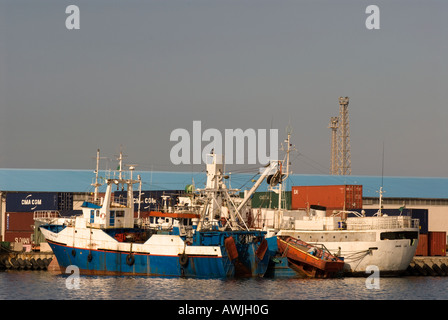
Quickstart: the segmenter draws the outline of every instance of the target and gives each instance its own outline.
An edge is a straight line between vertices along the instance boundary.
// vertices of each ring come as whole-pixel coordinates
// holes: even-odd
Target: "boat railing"
[[[384,229],[391,229],[414,228],[419,228],[419,219],[412,219],[406,216],[388,216],[384,217],[374,217],[352,218],[347,218],[346,223],[346,230],[361,230]]]
[[[140,220],[140,227],[144,229],[166,230],[171,230],[173,226],[172,221],[172,219],[168,218],[169,220],[167,221],[161,217],[145,217]]]
[[[113,170],[110,169],[105,172],[105,179],[112,180],[110,179],[114,179],[133,180],[134,177],[135,179],[135,173],[131,170],[119,170],[121,169]]]
[[[297,238],[289,237],[287,239],[288,244],[289,243],[293,243],[307,249],[307,252],[314,255],[318,255],[316,256],[324,260],[333,260],[337,258],[337,257],[333,255],[323,243],[315,243],[311,244]],[[315,247],[319,251],[315,252]]]
[[[123,195],[122,194],[118,195],[114,195],[113,200],[111,202],[111,206],[118,206],[126,207],[127,205],[127,195]]]
[[[322,254],[321,258],[323,259],[332,260],[336,258],[338,259],[338,257],[332,254],[328,248],[322,243],[316,243],[315,245],[319,247],[322,252]]]
[[[59,213],[59,211],[47,210],[48,211],[43,210],[41,211],[34,211],[33,215],[33,219],[38,221],[49,222],[50,222],[61,217]]]

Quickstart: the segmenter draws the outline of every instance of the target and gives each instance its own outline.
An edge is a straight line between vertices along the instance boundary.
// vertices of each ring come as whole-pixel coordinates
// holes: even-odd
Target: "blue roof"
[[[383,197],[388,198],[415,198],[438,199],[448,199],[448,178],[424,177],[401,177],[387,176],[383,177],[379,176],[343,176],[321,175],[293,175],[289,185],[296,186],[331,185],[340,185],[344,184],[351,185],[363,185],[363,197],[378,197],[380,187],[383,186]]]
[[[415,198],[448,199],[448,178],[420,177],[389,177],[367,176],[343,176],[321,175],[308,175],[294,174],[286,181],[286,190],[290,191],[292,186],[337,185],[363,185],[363,197],[378,197],[378,190],[383,185],[384,197],[391,198]],[[95,189],[91,185],[94,181],[95,175],[92,170],[30,169],[0,169],[0,191],[23,192],[90,192]],[[194,181],[196,187],[200,188],[204,186],[206,179],[205,172],[178,172],[150,171],[137,171],[133,173],[135,179],[139,174],[142,179],[142,190],[182,190]],[[230,179],[231,187],[243,190],[250,189],[254,182],[259,176],[255,174],[232,174]],[[113,176],[113,173],[102,171],[98,174],[102,177]],[[263,182],[257,191],[267,191],[267,185]],[[99,190],[104,191],[104,187]]]
[[[89,192],[95,190],[91,184],[95,181],[95,173],[91,170],[34,169],[0,169],[0,191],[35,192]],[[192,183],[192,178],[202,186],[205,181],[205,173],[187,172],[157,172],[145,171],[141,172],[135,171],[132,178],[136,179],[139,174],[142,179],[142,190],[183,190],[185,186]],[[99,171],[99,178],[112,177],[118,177],[118,172]],[[100,192],[105,191],[105,187],[100,187]]]

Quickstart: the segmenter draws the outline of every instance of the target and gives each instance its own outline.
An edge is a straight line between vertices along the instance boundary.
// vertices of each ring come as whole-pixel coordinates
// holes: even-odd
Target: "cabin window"
[[[189,226],[191,224],[191,220],[189,219],[181,219],[181,224],[187,226]]]
[[[124,211],[120,210],[115,212],[115,216],[118,218],[120,218],[124,217]]]
[[[95,211],[95,216],[98,217],[99,217],[100,213],[100,211],[98,210]]]
[[[110,215],[109,224],[110,226],[114,226],[115,222],[115,211],[110,211]]]
[[[407,239],[411,240],[414,239],[418,239],[418,232],[410,231],[400,231],[398,232],[382,232],[380,236],[381,240],[390,240]]]

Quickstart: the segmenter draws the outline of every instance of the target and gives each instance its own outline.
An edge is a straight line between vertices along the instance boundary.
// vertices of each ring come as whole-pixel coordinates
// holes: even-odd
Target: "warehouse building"
[[[413,209],[424,209],[428,210],[428,215],[427,228],[431,231],[448,231],[448,178],[418,177],[386,177],[364,176],[327,176],[295,175],[292,179],[291,186],[317,186],[340,185],[362,185],[362,209],[371,212],[379,208],[379,193],[381,186],[383,191],[383,200],[382,207],[390,212],[394,210]]]
[[[91,170],[7,169],[0,169],[0,203],[1,225],[0,233],[2,241],[14,241],[31,242],[31,228],[33,212],[40,210],[54,210],[65,212],[79,209],[81,205],[94,190],[95,173]],[[362,203],[362,208],[346,207],[346,209],[355,209],[374,210],[379,208],[379,189],[383,187],[383,208],[392,210],[405,209],[426,209],[428,212],[426,224],[430,231],[448,231],[448,178],[390,177],[360,176],[306,175],[291,175],[284,185],[285,195],[283,204],[286,208],[299,209],[291,205],[294,203],[294,191],[301,187],[320,186],[351,186],[353,197],[347,204],[355,203],[355,207]],[[173,172],[135,171],[134,177],[141,176],[142,188],[152,199],[155,192],[159,195],[165,191],[185,190],[187,186],[193,184],[198,188],[204,187],[206,179],[205,172]],[[264,182],[252,199],[253,207],[278,208],[278,201],[276,195],[269,191],[267,186]],[[253,174],[232,174],[229,180],[232,188],[251,189]],[[111,178],[118,173],[111,171],[101,171],[99,177]],[[317,204],[309,202],[304,207],[311,205],[326,205],[318,200]],[[99,187],[99,192],[105,192],[104,187]],[[362,188],[362,199],[358,198]],[[148,211],[155,208],[146,206]]]

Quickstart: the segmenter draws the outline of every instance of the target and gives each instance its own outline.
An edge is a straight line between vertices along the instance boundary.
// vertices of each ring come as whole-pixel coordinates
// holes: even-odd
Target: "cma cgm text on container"
[[[50,192],[15,192],[6,194],[6,212],[30,212],[42,210],[58,210],[60,211],[73,209],[73,197],[72,193]]]

